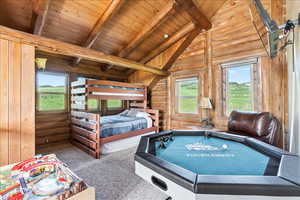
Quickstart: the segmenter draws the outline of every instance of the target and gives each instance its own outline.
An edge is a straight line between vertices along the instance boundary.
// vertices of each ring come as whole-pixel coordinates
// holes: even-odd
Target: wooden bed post
[[[147,88],[145,85],[144,94],[144,100],[143,105],[144,103],[144,109],[148,108],[147,107]]]
[[[154,126],[156,127],[156,131],[154,132],[159,133],[159,110],[155,110],[155,114],[154,117],[155,115]]]
[[[99,122],[97,123],[96,124],[96,140],[97,142],[96,147],[96,159],[99,159],[101,154],[101,145],[100,138],[101,140],[100,135],[100,115],[97,115],[96,118],[96,122]]]

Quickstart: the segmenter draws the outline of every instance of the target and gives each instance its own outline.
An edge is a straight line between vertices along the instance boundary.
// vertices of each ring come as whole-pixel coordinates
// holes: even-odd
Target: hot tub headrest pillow
[[[269,134],[269,130],[270,124],[272,120],[272,116],[270,113],[266,112],[250,112],[232,111],[229,118],[228,125],[228,130],[234,132],[240,132],[244,134],[247,134],[251,136],[258,137],[266,136]]]

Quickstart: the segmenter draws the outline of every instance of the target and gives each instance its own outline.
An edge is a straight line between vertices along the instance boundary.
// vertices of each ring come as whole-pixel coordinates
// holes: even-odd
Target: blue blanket
[[[108,115],[110,116],[106,116],[100,117],[100,137],[103,138],[107,137],[121,134],[126,133],[132,131],[143,129],[147,128],[147,120],[144,118],[138,118],[130,117],[119,115]]]

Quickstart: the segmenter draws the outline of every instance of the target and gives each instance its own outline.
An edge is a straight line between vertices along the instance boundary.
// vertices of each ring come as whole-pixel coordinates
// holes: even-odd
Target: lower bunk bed
[[[135,109],[126,110],[121,113],[116,115],[104,116],[100,116],[100,114],[87,112],[77,111],[71,111],[71,127],[72,131],[71,140],[72,144],[76,146],[95,158],[99,158],[102,152],[102,148],[104,144],[115,142],[115,141],[142,135],[159,131],[159,111],[151,109],[133,108]]]

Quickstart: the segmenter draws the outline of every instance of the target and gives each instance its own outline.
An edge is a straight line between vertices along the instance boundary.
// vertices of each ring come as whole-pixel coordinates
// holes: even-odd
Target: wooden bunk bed
[[[103,80],[81,79],[71,83],[71,128],[72,132],[71,139],[72,144],[73,144],[87,153],[96,158],[99,158],[101,154],[101,145],[118,140],[153,132],[159,132],[159,111],[150,109],[147,108],[147,88],[143,85]],[[152,127],[141,129],[106,137],[101,137],[101,133],[100,114],[88,112],[87,103],[88,99],[108,100],[112,99],[125,100],[129,101],[127,108],[130,110],[135,110],[148,113],[152,121]]]

